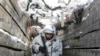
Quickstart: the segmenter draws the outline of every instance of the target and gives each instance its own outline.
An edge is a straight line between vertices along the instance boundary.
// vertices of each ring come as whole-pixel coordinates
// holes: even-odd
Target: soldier
[[[41,34],[40,34],[34,38],[34,40],[32,42],[32,48],[33,56],[62,56],[62,43],[60,39],[58,39],[60,38],[56,36],[56,30],[54,26],[52,25],[46,25],[42,31]]]

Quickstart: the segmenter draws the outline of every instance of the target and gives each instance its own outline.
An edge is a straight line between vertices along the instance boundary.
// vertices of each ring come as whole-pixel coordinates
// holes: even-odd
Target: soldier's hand
[[[40,52],[45,53],[46,52],[46,48],[45,47],[41,47],[40,45],[39,50]]]

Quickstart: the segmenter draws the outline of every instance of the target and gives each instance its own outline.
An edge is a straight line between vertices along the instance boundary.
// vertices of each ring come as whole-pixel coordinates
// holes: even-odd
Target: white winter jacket
[[[61,41],[58,37],[54,37],[53,39],[45,41],[45,44],[48,51],[48,56],[62,56],[62,45]],[[32,42],[32,47],[36,53],[33,53],[33,56],[44,56],[44,54],[43,54],[39,51],[39,47],[42,46],[43,48],[43,43],[41,38],[41,34],[37,36],[37,38],[36,36]]]

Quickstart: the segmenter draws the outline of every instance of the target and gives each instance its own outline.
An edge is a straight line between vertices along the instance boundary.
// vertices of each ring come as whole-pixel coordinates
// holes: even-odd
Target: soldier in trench
[[[56,36],[56,30],[54,26],[52,25],[49,25],[45,26],[41,33],[42,34],[40,34],[34,38],[34,40],[32,42],[32,54],[33,52],[32,56],[62,56],[62,43],[60,39]]]

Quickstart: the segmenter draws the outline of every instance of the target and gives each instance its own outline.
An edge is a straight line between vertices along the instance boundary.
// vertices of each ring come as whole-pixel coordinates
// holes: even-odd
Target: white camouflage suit
[[[35,53],[31,56],[44,56],[44,54],[39,51],[39,47],[41,46],[45,46],[43,44],[42,38],[44,37],[45,41],[46,48],[48,53],[48,56],[62,56],[62,43],[60,39],[56,36],[55,35],[56,35],[55,31],[56,33],[55,27],[50,25],[46,26],[45,26],[41,34],[34,38],[34,40],[32,42],[32,47],[36,53]],[[50,31],[50,33],[54,33],[54,36],[52,39],[48,40],[46,40],[45,35],[44,31],[45,32],[46,30],[49,34]],[[41,37],[42,35],[43,37]],[[53,27],[55,28],[52,28]]]

